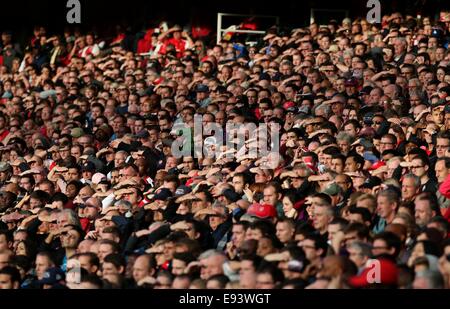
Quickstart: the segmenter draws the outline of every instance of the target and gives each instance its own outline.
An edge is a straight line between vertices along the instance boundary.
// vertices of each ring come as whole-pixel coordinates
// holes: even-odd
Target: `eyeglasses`
[[[383,246],[375,246],[377,247],[372,247],[372,250],[384,250],[389,249],[387,247]]]
[[[425,166],[421,165],[417,165],[419,166],[411,166],[410,169],[422,168]]]
[[[439,149],[445,149],[449,148],[449,145],[436,145],[436,148]]]

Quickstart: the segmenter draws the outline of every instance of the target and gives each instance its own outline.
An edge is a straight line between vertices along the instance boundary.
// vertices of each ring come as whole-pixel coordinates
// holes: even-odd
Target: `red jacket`
[[[439,187],[439,192],[445,197],[450,199],[450,174]],[[444,212],[444,217],[449,223],[450,221],[450,208],[447,208],[445,214]]]
[[[152,35],[154,31],[153,29],[149,29],[146,33],[144,37],[138,41],[137,50],[137,52],[138,54],[142,53],[146,53],[153,49],[152,40]]]

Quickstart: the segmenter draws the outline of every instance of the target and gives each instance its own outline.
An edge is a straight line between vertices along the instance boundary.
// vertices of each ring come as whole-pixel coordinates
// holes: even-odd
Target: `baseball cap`
[[[295,103],[291,101],[288,101],[284,103],[283,106],[283,107],[286,111],[287,109],[295,107],[296,105]]]
[[[175,197],[179,197],[189,193],[192,192],[191,188],[187,187],[189,186],[182,185],[178,187],[175,192]]]
[[[9,170],[11,169],[11,165],[9,163],[5,162],[0,162],[0,172],[4,172]]]
[[[73,128],[71,131],[71,136],[75,138],[78,138],[84,135],[85,134],[82,128],[76,127],[78,128]]]
[[[196,91],[197,92],[209,92],[209,89],[207,85],[203,84],[199,84],[198,86],[197,84]]]
[[[335,183],[332,183],[322,192],[330,196],[335,196],[339,194],[340,193],[342,193],[342,189]]]
[[[373,89],[374,88],[370,86],[366,86],[362,88],[359,94],[362,95],[366,95],[370,94],[370,93]]]
[[[107,178],[104,174],[100,173],[95,173],[92,177],[92,182],[95,186],[96,185],[103,181],[104,180],[108,179]]]
[[[153,200],[160,200],[165,201],[171,197],[172,197],[172,192],[167,188],[161,188],[160,191],[153,196]]]
[[[221,195],[226,197],[226,198],[232,202],[235,202],[239,200],[240,198],[239,194],[234,191],[235,190],[230,189],[226,189],[222,191]]]
[[[136,134],[135,137],[139,139],[140,138],[148,138],[150,136],[147,130],[142,130]]]
[[[91,172],[95,172],[96,170],[95,164],[93,162],[87,161],[89,162],[84,163],[81,169],[82,172],[87,171]]]
[[[368,267],[365,268],[360,275],[354,276],[349,278],[349,284],[354,287],[367,287],[375,283],[386,285],[390,285],[394,286],[398,284],[398,276],[399,272],[397,267],[395,263],[387,259],[379,259],[375,260],[372,260]],[[378,275],[374,277],[372,273],[377,270],[379,270]],[[378,276],[379,282],[375,282],[375,280]]]
[[[254,203],[248,208],[247,213],[248,215],[256,217],[263,219],[268,218],[273,218],[277,216],[277,212],[274,206],[273,206],[269,204],[264,204]]]
[[[372,177],[368,177],[360,187],[361,188],[373,189],[375,187],[381,184],[381,179],[377,177],[371,176]]]
[[[165,147],[172,147],[173,141],[174,140],[166,138],[162,140],[162,145]]]
[[[358,81],[354,78],[351,78],[347,79],[344,83],[345,87],[354,87],[358,86]]]
[[[377,163],[375,162],[380,162],[378,158],[371,152],[366,151],[363,156],[364,158],[364,160],[371,162],[373,164]]]
[[[363,138],[359,138],[359,139],[355,141],[352,145],[353,146],[361,145],[362,146],[367,150],[368,150],[374,147],[371,141],[367,139]]]

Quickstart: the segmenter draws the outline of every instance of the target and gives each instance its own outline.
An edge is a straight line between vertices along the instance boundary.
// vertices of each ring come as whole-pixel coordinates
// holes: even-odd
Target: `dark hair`
[[[20,273],[18,269],[16,267],[10,266],[6,266],[1,269],[0,270],[0,274],[7,275],[10,277],[10,281],[14,283],[16,282],[20,283],[21,279]]]
[[[188,252],[177,252],[173,254],[173,259],[176,259],[184,262],[187,264],[189,264],[191,262],[196,260],[195,256],[192,253]]]
[[[368,227],[364,224],[355,222],[354,223],[350,223],[344,230],[344,233],[347,233],[356,232],[359,239],[368,239],[370,235],[370,231]]]
[[[275,265],[274,264],[263,261],[257,270],[257,274],[270,274],[272,278],[274,284],[278,284],[284,281],[284,275],[282,271]]]
[[[422,243],[424,250],[425,254],[428,254],[433,255],[437,257],[440,257],[441,255],[441,251],[439,247],[435,242],[428,240],[421,240],[416,243],[416,245],[420,243]]]
[[[219,289],[223,289],[225,288],[227,283],[230,281],[227,276],[220,274],[216,275],[211,276],[207,281],[209,282],[212,281],[217,281],[219,285]]]
[[[339,225],[341,230],[343,230],[347,225],[348,227],[349,221],[341,217],[334,217],[330,223],[328,224],[333,225]]]
[[[350,207],[349,212],[351,214],[358,214],[362,216],[363,222],[371,222],[372,215],[368,209],[363,207]]]
[[[327,253],[328,247],[328,245],[324,238],[322,236],[315,234],[311,234],[307,235],[305,239],[306,239],[314,241],[315,250],[322,249],[322,252],[321,257],[325,257]]]
[[[383,240],[386,244],[388,248],[394,248],[395,250],[393,256],[397,257],[400,251],[402,244],[402,243],[400,239],[396,234],[392,232],[384,231],[374,236],[374,241],[378,239]]]
[[[3,235],[5,236],[6,242],[12,242],[13,240],[13,235],[11,231],[7,230],[0,230],[0,236]]]
[[[118,253],[120,250],[119,244],[111,240],[107,239],[104,239],[100,241],[100,245],[105,244],[110,245],[112,247],[113,251],[113,253]]]
[[[110,254],[108,254],[108,255],[104,257],[104,259],[103,263],[109,263],[113,264],[116,268],[120,268],[121,266],[125,268],[126,266],[126,261],[124,257],[120,254],[114,253]]]
[[[97,266],[98,269],[100,266],[100,262],[98,257],[95,253],[89,252],[84,252],[86,253],[82,253],[78,254],[79,257],[84,256],[88,257],[89,259],[89,263],[94,266]]]

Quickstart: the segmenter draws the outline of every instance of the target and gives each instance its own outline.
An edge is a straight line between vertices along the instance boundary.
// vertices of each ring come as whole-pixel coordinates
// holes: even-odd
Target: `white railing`
[[[219,44],[222,38],[222,34],[231,32],[232,33],[239,33],[258,34],[262,35],[266,33],[266,31],[258,30],[244,30],[236,29],[235,27],[231,26],[227,28],[222,28],[223,24],[223,17],[243,17],[266,18],[270,18],[275,20],[277,27],[279,24],[279,16],[257,15],[234,14],[226,13],[218,13],[217,18],[217,38],[216,43]]]

